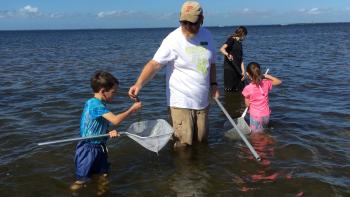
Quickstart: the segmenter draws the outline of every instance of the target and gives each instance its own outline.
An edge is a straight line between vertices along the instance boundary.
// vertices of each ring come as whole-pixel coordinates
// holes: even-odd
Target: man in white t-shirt
[[[167,103],[170,108],[170,114],[175,134],[176,141],[174,147],[183,147],[191,144],[195,141],[201,142],[207,140],[208,122],[209,96],[219,98],[219,93],[216,80],[215,52],[211,35],[207,29],[201,27],[204,19],[203,15],[203,11],[199,3],[195,1],[188,1],[183,4],[180,14],[180,26],[168,35],[164,40],[152,59],[146,64],[137,81],[129,90],[129,96],[135,99],[143,86],[166,64],[166,87]]]

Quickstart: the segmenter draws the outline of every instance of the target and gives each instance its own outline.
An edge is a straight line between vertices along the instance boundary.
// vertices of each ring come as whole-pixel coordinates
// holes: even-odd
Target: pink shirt
[[[250,105],[249,110],[250,115],[253,116],[257,117],[266,116],[270,115],[271,112],[269,106],[269,99],[268,95],[269,93],[272,89],[272,81],[267,79],[263,79],[258,87],[256,84],[251,83],[245,87],[242,93],[245,98],[249,100]]]

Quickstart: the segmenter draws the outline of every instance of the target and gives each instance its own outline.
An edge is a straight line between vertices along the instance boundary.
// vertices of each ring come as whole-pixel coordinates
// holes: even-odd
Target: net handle
[[[214,98],[218,105],[224,113],[229,120],[230,122],[234,127],[239,135],[245,143],[257,161],[260,161],[261,159],[260,157],[250,143],[242,133],[234,122],[233,120],[228,113],[221,103],[218,99],[219,98]]]
[[[44,142],[38,143],[38,146],[48,145],[60,143],[76,141],[84,140],[88,139],[92,139],[105,137],[109,137],[109,134],[103,134],[101,135],[92,136],[84,137],[80,137],[65,139],[61,140],[57,140]]]
[[[100,135],[84,137],[70,138],[66,139],[58,140],[43,142],[36,144],[39,146],[49,145],[54,144],[68,142],[78,141],[82,140],[93,139],[105,137],[109,137],[109,134],[104,134]],[[150,138],[161,137],[166,136],[171,134],[173,133],[166,133],[161,135],[145,137],[130,133],[126,132],[119,132],[120,135],[124,135],[131,136],[141,139],[146,139]]]
[[[103,134],[99,135],[93,136],[82,137],[70,138],[66,139],[58,140],[43,142],[36,144],[39,146],[49,145],[54,144],[68,142],[78,141],[82,140],[93,139],[105,137],[109,137],[109,134]],[[173,132],[163,134],[154,136],[148,136],[142,137],[144,136],[138,136],[138,135],[127,132],[117,132],[121,135],[123,135],[132,136],[141,139],[145,139],[159,137],[167,136],[168,135],[173,134]],[[132,127],[130,126],[128,129],[129,129]]]

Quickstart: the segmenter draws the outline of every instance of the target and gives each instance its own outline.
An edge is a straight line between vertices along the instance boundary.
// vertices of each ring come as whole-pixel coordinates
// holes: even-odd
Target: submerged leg
[[[75,181],[70,187],[71,191],[74,192],[78,191],[79,190],[85,186],[84,184],[86,183],[83,181]]]
[[[99,176],[97,182],[98,180],[97,187],[97,191],[96,195],[99,196],[103,195],[107,193],[109,189],[109,185],[108,174],[103,174]]]
[[[193,137],[193,127],[194,129],[192,110],[179,108],[175,108],[171,107],[170,110],[170,114],[174,130],[174,135],[176,139],[175,145],[174,143],[175,148],[180,147],[184,147],[188,145],[192,145]]]
[[[195,130],[196,138],[198,142],[202,142],[207,140],[208,132],[208,116],[209,106],[202,110],[196,110],[196,124]]]

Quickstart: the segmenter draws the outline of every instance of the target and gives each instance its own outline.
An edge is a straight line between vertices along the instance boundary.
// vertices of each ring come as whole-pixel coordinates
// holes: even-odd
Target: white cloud
[[[34,7],[30,5],[26,5],[26,6],[20,9],[19,10],[19,14],[21,14],[27,16],[36,16],[41,15],[39,11],[39,8],[38,7]]]
[[[112,16],[117,13],[115,12],[117,11],[106,11],[108,12],[101,11],[103,12],[99,12],[97,15],[98,18],[103,18],[107,16]]]
[[[155,17],[155,19],[162,20],[166,20],[173,19],[177,20],[179,16],[179,13],[175,12],[171,12],[167,13],[164,13],[159,15]]]
[[[314,15],[320,14],[321,12],[319,8],[312,8],[306,12],[307,14]]]
[[[272,10],[258,10],[247,8],[245,8],[241,10],[237,10],[230,12],[229,16],[230,15],[239,16],[246,16],[267,17],[272,16],[277,13],[278,12],[276,12]]]
[[[64,15],[59,13],[52,13],[48,15],[50,19],[51,18],[60,18],[64,17]]]
[[[100,19],[109,18],[119,18],[136,20],[136,21],[140,19],[147,20],[145,19],[159,20],[157,21],[174,19],[176,20],[178,17],[178,13],[173,12],[163,13],[156,13],[139,11],[131,10],[125,11],[127,10],[114,10],[110,11],[102,11],[98,12],[95,16]]]
[[[0,10],[0,18],[2,18],[11,17],[15,15],[15,12],[14,11]]]
[[[0,18],[4,18],[21,17],[29,17],[42,16],[42,12],[41,14],[38,7],[34,7],[30,5],[29,5],[24,6],[24,7],[17,10],[0,10]]]
[[[119,17],[132,16],[137,14],[137,12],[133,11],[128,11],[118,10],[114,10],[112,11],[102,11],[97,14],[98,19],[99,18],[112,17]]]
[[[309,8],[311,9],[301,8],[303,9],[299,9],[298,12],[302,14],[309,15],[317,15],[329,13],[336,13],[341,10],[337,10],[339,11],[329,8]]]
[[[22,12],[31,13],[38,13],[39,9],[37,7],[33,7],[30,5],[28,5],[20,9]]]
[[[249,13],[250,11],[250,9],[246,8],[244,8],[243,11],[243,13]]]

